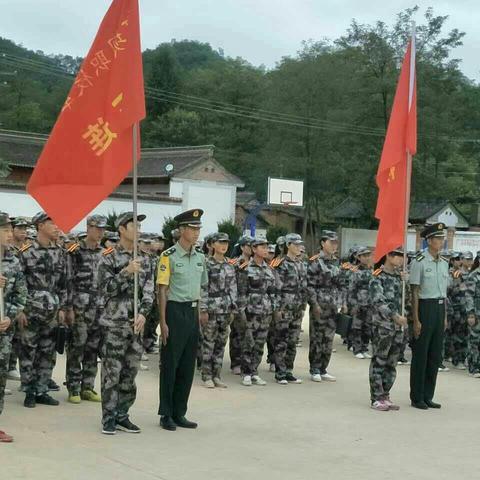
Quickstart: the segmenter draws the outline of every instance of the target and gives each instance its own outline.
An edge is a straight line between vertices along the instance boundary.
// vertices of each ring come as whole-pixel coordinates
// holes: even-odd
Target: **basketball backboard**
[[[303,207],[303,190],[304,182],[302,181],[268,177],[268,205],[278,205]]]

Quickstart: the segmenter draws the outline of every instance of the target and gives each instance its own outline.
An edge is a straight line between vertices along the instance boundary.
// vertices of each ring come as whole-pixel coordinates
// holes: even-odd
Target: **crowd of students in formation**
[[[312,382],[335,382],[336,378],[328,369],[339,322],[348,327],[342,329],[345,345],[357,360],[370,359],[370,406],[381,411],[400,409],[389,396],[395,380],[397,365],[409,365],[405,350],[412,341],[407,285],[406,314],[402,313],[402,282],[409,275],[403,272],[403,249],[396,249],[385,256],[378,265],[372,265],[372,250],[365,246],[352,248],[341,262],[338,258],[338,240],[335,231],[322,231],[319,252],[308,258],[301,236],[293,232],[278,239],[275,245],[269,245],[265,239],[242,236],[229,254],[231,240],[226,233],[207,234],[201,247],[205,254],[209,282],[202,287],[199,310],[208,314],[208,321],[202,328],[198,349],[197,365],[205,388],[228,388],[222,377],[224,353],[228,341],[231,370],[245,387],[267,385],[259,373],[259,367],[266,344],[268,353],[267,360],[278,384],[282,386],[303,383],[295,369],[295,361],[305,310],[309,305],[309,375]],[[118,249],[119,238],[129,238],[127,226],[134,216],[125,214],[117,223],[118,233],[106,232],[106,218],[95,214],[87,219],[87,232],[73,237],[63,237],[46,213],[41,212],[29,220],[0,213],[0,238],[2,261],[0,283],[4,296],[3,320],[0,324],[0,413],[2,409],[7,378],[21,381],[20,389],[25,392],[25,407],[32,408],[39,404],[55,406],[60,403],[48,393],[61,389],[52,379],[57,350],[66,332],[66,382],[69,402],[76,404],[86,401],[102,402],[102,398],[94,389],[98,360],[114,348],[117,337],[105,339],[103,317],[105,295],[123,290],[121,280],[113,282],[104,271],[99,274],[99,265],[108,270],[108,256]],[[445,336],[444,360],[451,362],[454,368],[468,371],[472,377],[480,378],[480,328],[476,319],[480,314],[480,263],[478,254],[447,251],[443,255],[450,263],[448,298],[448,325]],[[145,318],[134,326],[136,332],[142,329],[141,346],[132,353],[134,361],[159,352],[157,330],[159,317],[154,288],[159,256],[165,247],[162,235],[142,234],[139,240],[140,263],[125,262],[126,267],[117,271],[112,263],[111,276],[123,279],[140,271]],[[122,378],[110,388],[108,383],[116,368],[113,362],[102,380],[103,412],[104,421],[123,402],[129,407],[134,399],[134,376],[128,380],[130,390],[122,392]],[[125,431],[136,431],[126,414],[118,423]],[[11,442],[13,437],[1,431],[0,442]],[[121,310],[122,303],[115,303],[115,308]],[[444,362],[440,371],[449,370]]]

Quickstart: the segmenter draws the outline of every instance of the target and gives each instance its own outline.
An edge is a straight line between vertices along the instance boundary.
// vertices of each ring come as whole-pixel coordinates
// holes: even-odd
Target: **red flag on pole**
[[[138,0],[114,0],[103,20],[93,44],[83,63],[27,186],[27,192],[34,197],[59,227],[66,232],[77,224],[116,188],[132,169],[133,128],[145,115],[145,106],[142,59],[141,53]]]
[[[405,239],[406,225],[408,221],[409,199],[410,195],[411,157],[416,154],[417,135],[415,53],[415,43],[413,38],[408,46],[403,63],[395,96],[380,162],[377,173],[376,180],[379,191],[375,216],[379,221],[379,228],[375,252],[375,260],[377,261],[390,251],[404,244]]]

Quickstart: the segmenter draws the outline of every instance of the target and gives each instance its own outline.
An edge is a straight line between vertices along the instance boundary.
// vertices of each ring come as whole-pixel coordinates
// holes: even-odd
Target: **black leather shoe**
[[[176,431],[177,426],[172,417],[168,416],[162,416],[160,420],[160,426],[164,429],[170,431]]]
[[[198,426],[198,424],[194,422],[189,421],[183,416],[184,417],[179,417],[173,418],[173,420],[178,427],[190,429],[196,429]]]
[[[36,396],[33,394],[26,394],[26,396],[24,402],[24,407],[29,408],[35,408],[36,406]]]
[[[412,400],[411,405],[412,407],[423,410],[428,410],[429,407],[428,406],[425,402],[422,401],[418,402],[413,402]]]
[[[48,390],[51,391],[60,391],[60,386],[52,379],[51,378],[48,382]]]
[[[441,404],[439,404],[430,400],[425,400],[425,404],[430,408],[436,409],[440,409],[441,408]]]
[[[39,404],[51,406],[57,406],[59,405],[59,401],[54,399],[49,395],[45,393],[36,397],[36,403]]]

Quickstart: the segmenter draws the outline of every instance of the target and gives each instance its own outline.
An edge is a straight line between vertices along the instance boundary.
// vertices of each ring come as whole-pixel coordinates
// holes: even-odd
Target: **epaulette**
[[[79,243],[75,243],[71,245],[67,250],[68,253],[73,253],[79,249],[80,248],[80,244]]]
[[[272,268],[276,268],[283,262],[284,258],[285,257],[276,257],[270,262],[269,266]]]
[[[373,276],[377,276],[384,270],[381,268],[376,269],[373,273]]]
[[[314,261],[319,258],[320,254],[320,253],[317,254],[309,258],[310,261]]]
[[[415,259],[417,261],[421,261],[426,257],[422,254],[420,254],[416,256]]]
[[[461,277],[462,276],[462,272],[459,270],[457,270],[452,273],[453,278],[457,279]]]
[[[243,270],[244,269],[248,266],[249,262],[250,261],[246,261],[240,265],[239,268]]]
[[[227,263],[234,266],[235,265],[237,264],[238,260],[239,259],[233,258],[229,258],[228,260],[227,258]]]
[[[176,248],[174,247],[170,247],[170,248],[163,252],[162,255],[167,257],[174,253],[176,250]]]
[[[103,257],[104,256],[106,256],[114,252],[115,248],[114,247],[110,247],[106,249],[102,252]]]
[[[26,244],[22,246],[19,250],[19,252],[23,253],[24,252],[28,250],[32,245],[31,243],[26,243]]]

